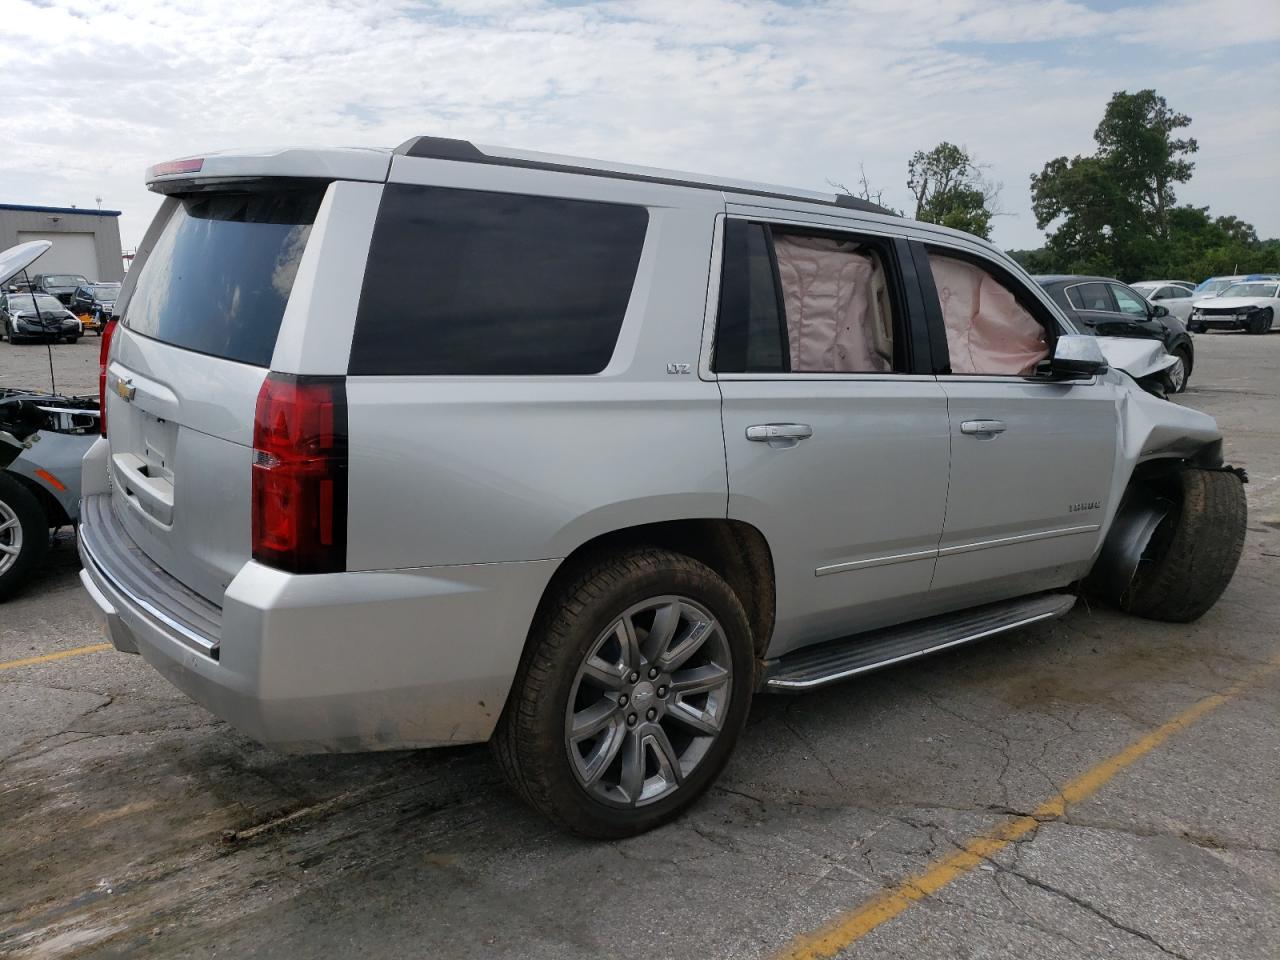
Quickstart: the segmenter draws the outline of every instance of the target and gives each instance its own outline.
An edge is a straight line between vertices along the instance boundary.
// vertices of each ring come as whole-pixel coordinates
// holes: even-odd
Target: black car
[[[35,293],[6,293],[0,296],[0,332],[13,344],[36,340],[54,341],[65,340],[69,343],[75,343],[82,333],[81,323],[62,303],[49,294]]]
[[[86,329],[93,329],[100,335],[106,321],[110,318],[113,306],[121,288],[121,283],[88,283],[77,287],[72,296],[69,306],[73,313],[81,317]]]
[[[64,304],[69,304],[72,296],[78,287],[89,283],[88,279],[81,275],[63,274],[37,274],[32,279],[34,290],[54,296]]]
[[[1180,360],[1181,364],[1169,370],[1169,387],[1174,393],[1185,389],[1194,365],[1194,349],[1191,336],[1182,322],[1170,314],[1166,308],[1148,301],[1136,291],[1115,279],[1098,277],[1066,275],[1043,275],[1034,278],[1075,323],[1080,332],[1100,336],[1157,339],[1162,341],[1167,352]]]
[[[77,286],[71,297],[69,305],[73,313],[82,314],[91,314],[99,310],[105,310],[109,311],[119,293],[121,287],[120,283],[103,283],[87,283]]]

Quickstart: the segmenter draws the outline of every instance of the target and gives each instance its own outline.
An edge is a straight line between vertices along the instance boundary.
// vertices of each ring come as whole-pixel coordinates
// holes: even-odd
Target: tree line
[[[1046,231],[1046,244],[1038,249],[1008,251],[1031,273],[1097,274],[1129,281],[1164,278],[1198,280],[1214,275],[1280,271],[1280,239],[1259,240],[1254,226],[1234,215],[1210,217],[1209,208],[1177,203],[1175,187],[1191,180],[1198,141],[1180,134],[1192,121],[1187,115],[1173,111],[1165,99],[1151,89],[1113,94],[1093,136],[1098,147],[1092,155],[1054,158],[1031,178],[1032,209],[1039,229]],[[962,147],[944,141],[929,151],[917,151],[908,163],[908,186],[916,202],[915,219],[960,229],[989,239],[992,219],[1003,214],[998,202],[1002,186],[986,177],[986,168]],[[857,192],[835,182],[840,190],[882,204],[882,191],[871,191],[863,170]]]

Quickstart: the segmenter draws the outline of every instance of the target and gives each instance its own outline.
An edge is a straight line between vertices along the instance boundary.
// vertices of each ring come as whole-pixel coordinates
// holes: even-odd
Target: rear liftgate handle
[[[991,419],[965,421],[961,422],[961,432],[966,435],[976,436],[981,439],[993,439],[1008,428],[1004,421]]]
[[[811,437],[813,433],[812,427],[806,424],[792,423],[771,423],[746,427],[746,438],[751,441],[768,443],[771,448],[789,448],[794,446],[801,440]]]

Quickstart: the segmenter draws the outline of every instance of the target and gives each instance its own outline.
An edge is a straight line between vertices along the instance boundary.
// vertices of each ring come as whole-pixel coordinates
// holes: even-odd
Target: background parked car
[[[1218,297],[1194,301],[1189,327],[1197,332],[1209,329],[1233,329],[1259,335],[1275,330],[1280,319],[1280,280],[1262,280],[1235,284],[1224,289]]]
[[[0,297],[0,332],[13,344],[32,341],[54,341],[63,340],[72,344],[84,333],[82,324],[57,298],[45,293],[7,293]]]
[[[93,330],[100,336],[106,319],[110,316],[112,308],[121,288],[121,283],[90,283],[79,286],[73,294],[70,305],[72,312],[79,316],[86,330]]]
[[[1220,296],[1224,290],[1235,284],[1248,281],[1271,280],[1280,280],[1280,276],[1269,274],[1251,274],[1214,277],[1207,279],[1197,286],[1194,291],[1196,299],[1207,299]]]
[[[1110,278],[1063,275],[1048,275],[1034,278],[1075,322],[1080,331],[1099,336],[1144,338],[1161,340],[1167,352],[1180,360],[1168,373],[1168,389],[1172,392],[1184,391],[1194,365],[1194,347],[1186,326],[1162,304],[1153,304],[1133,288]]]
[[[37,274],[32,280],[34,290],[55,296],[62,304],[69,304],[73,294],[78,287],[89,282],[83,275],[57,274]]]
[[[1171,281],[1164,281],[1174,285],[1183,287],[1193,292],[1197,285],[1195,282],[1182,280],[1173,280]]]
[[[73,312],[80,314],[92,314],[98,309],[110,309],[121,289],[121,283],[109,283],[100,282],[83,284],[77,287],[72,296],[69,305]]]
[[[1166,308],[1172,316],[1176,317],[1185,324],[1189,319],[1193,302],[1192,288],[1173,281],[1146,281],[1132,284],[1131,288],[1153,303],[1158,303]]]

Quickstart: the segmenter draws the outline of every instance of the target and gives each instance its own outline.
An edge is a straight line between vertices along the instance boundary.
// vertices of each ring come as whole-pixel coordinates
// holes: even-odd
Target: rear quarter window
[[[130,331],[191,351],[258,366],[269,366],[283,315],[325,186],[303,188],[242,193],[210,193],[183,198],[145,261],[122,322]]]
[[[348,369],[351,375],[574,375],[599,373],[610,361],[630,297],[649,219],[645,207],[556,198],[389,183],[385,189],[369,253]]]

